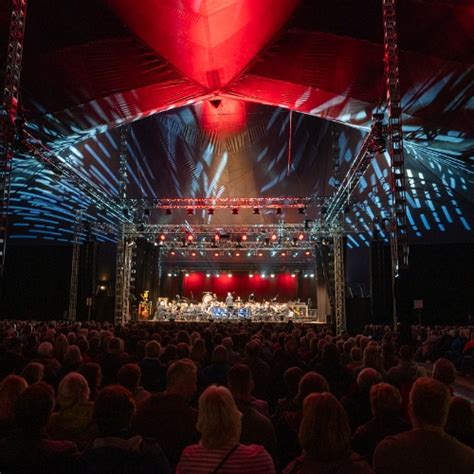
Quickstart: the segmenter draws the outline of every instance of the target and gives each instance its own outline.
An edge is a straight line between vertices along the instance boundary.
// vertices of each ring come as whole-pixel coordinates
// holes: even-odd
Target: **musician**
[[[232,294],[229,292],[228,291],[227,296],[225,302],[226,306],[231,307],[233,307],[234,302]]]

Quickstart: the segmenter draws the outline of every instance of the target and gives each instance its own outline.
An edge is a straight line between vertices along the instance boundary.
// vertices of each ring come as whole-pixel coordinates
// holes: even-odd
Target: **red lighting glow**
[[[167,240],[166,239],[166,238],[165,234],[161,234],[160,236],[160,240],[163,241]]]
[[[285,251],[284,253],[283,251],[281,254],[282,257],[285,257],[286,255]]]
[[[310,251],[306,251],[305,254],[306,255],[308,256],[312,253]]]
[[[187,240],[190,242],[193,241],[194,238],[192,234],[188,234],[187,236]]]
[[[302,241],[302,239],[303,241],[305,237],[303,233],[300,233],[298,236],[298,240]]]
[[[261,253],[260,251],[258,254],[259,257],[262,257],[263,255],[262,251]]]
[[[274,241],[276,241],[278,237],[276,234],[272,234],[271,236],[271,240]]]
[[[175,251],[171,251],[171,255],[173,256],[177,253]]]
[[[246,234],[243,234],[241,238],[241,240],[245,242],[245,240],[246,242],[248,238]]]
[[[194,257],[197,255],[195,254],[197,253],[193,252],[190,254]]]
[[[237,256],[235,257],[239,257],[240,255],[240,254],[238,251],[235,255]]]
[[[218,251],[217,253],[216,251],[214,254],[215,257],[218,257],[219,255]]]

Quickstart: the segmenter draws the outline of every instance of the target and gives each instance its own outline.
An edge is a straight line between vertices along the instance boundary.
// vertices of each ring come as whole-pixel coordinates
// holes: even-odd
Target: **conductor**
[[[226,306],[231,307],[233,307],[233,304],[234,302],[232,294],[229,291],[225,300],[225,302]]]

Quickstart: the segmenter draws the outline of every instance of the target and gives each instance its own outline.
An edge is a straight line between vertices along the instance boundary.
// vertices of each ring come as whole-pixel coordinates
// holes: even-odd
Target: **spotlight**
[[[214,239],[217,243],[220,239],[220,235],[216,233],[214,237]]]
[[[253,210],[253,214],[255,215],[259,215],[260,213],[260,209],[258,208],[254,208]]]
[[[187,209],[187,214],[190,215],[194,215],[194,209],[190,208]]]
[[[244,234],[241,236],[241,240],[245,242],[245,240],[246,242],[248,238],[246,234]]]
[[[193,251],[191,254],[192,257],[195,257],[196,255],[195,251],[194,253]]]
[[[306,251],[305,254],[307,256],[308,256],[312,253],[310,251]]]
[[[172,274],[170,273],[167,274],[168,277],[172,277]]]
[[[176,255],[176,252],[172,250],[170,253],[173,257],[174,256]]]
[[[165,234],[161,234],[160,236],[160,240],[163,241],[167,240],[166,239],[166,235]]]
[[[217,277],[215,278],[220,278],[220,274],[218,273],[217,272],[215,276]]]
[[[291,275],[291,278],[295,278],[296,276],[293,272]]]
[[[262,257],[263,255],[262,251],[261,253],[260,251],[258,254],[259,257]]]
[[[287,256],[286,255],[286,252],[282,252],[281,255],[283,257]]]
[[[232,214],[234,215],[238,215],[239,211],[239,209],[237,208],[233,208],[232,210]]]
[[[185,273],[185,277],[189,277],[189,273]]]
[[[261,278],[265,278],[266,277],[265,273],[261,273],[260,277],[261,275]]]
[[[165,210],[165,214],[167,215],[171,215],[172,214],[172,210],[168,208]]]
[[[218,257],[219,255],[218,251],[217,253],[216,251],[214,254],[215,257]]]
[[[209,100],[209,103],[216,109],[220,107],[222,103],[222,100],[220,99],[212,99],[214,100]]]
[[[186,239],[188,242],[192,242],[194,238],[192,234],[188,234],[186,238]]]
[[[309,277],[314,278],[315,275],[313,273],[309,275],[311,276]]]
[[[209,278],[211,276],[210,273],[206,273],[206,277]]]
[[[281,215],[282,213],[282,209],[280,208],[276,208],[276,215]]]
[[[271,273],[270,276],[270,278],[275,278],[275,274],[273,273]]]
[[[232,278],[232,273],[229,272],[227,276],[230,278],[231,276]]]
[[[213,208],[209,208],[208,211],[208,215],[214,215],[214,210]]]
[[[238,251],[235,255],[236,257],[240,257],[240,253]]]
[[[278,238],[278,236],[276,234],[272,234],[271,237],[271,239],[274,243]]]
[[[253,273],[249,273],[249,278],[253,278],[254,277]]]
[[[305,237],[303,233],[300,233],[298,236],[298,240],[302,241],[302,239],[303,241]]]

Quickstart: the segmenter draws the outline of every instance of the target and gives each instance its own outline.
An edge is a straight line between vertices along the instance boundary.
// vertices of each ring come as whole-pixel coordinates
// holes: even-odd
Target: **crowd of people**
[[[474,473],[474,419],[470,400],[455,396],[453,386],[458,372],[471,377],[474,354],[474,328],[438,327],[412,327],[412,343],[401,345],[398,333],[385,326],[367,326],[361,335],[334,335],[330,329],[307,325],[263,323],[209,323],[135,322],[117,326],[107,323],[1,321],[0,326],[0,472],[163,473],[259,473],[310,474]]]

